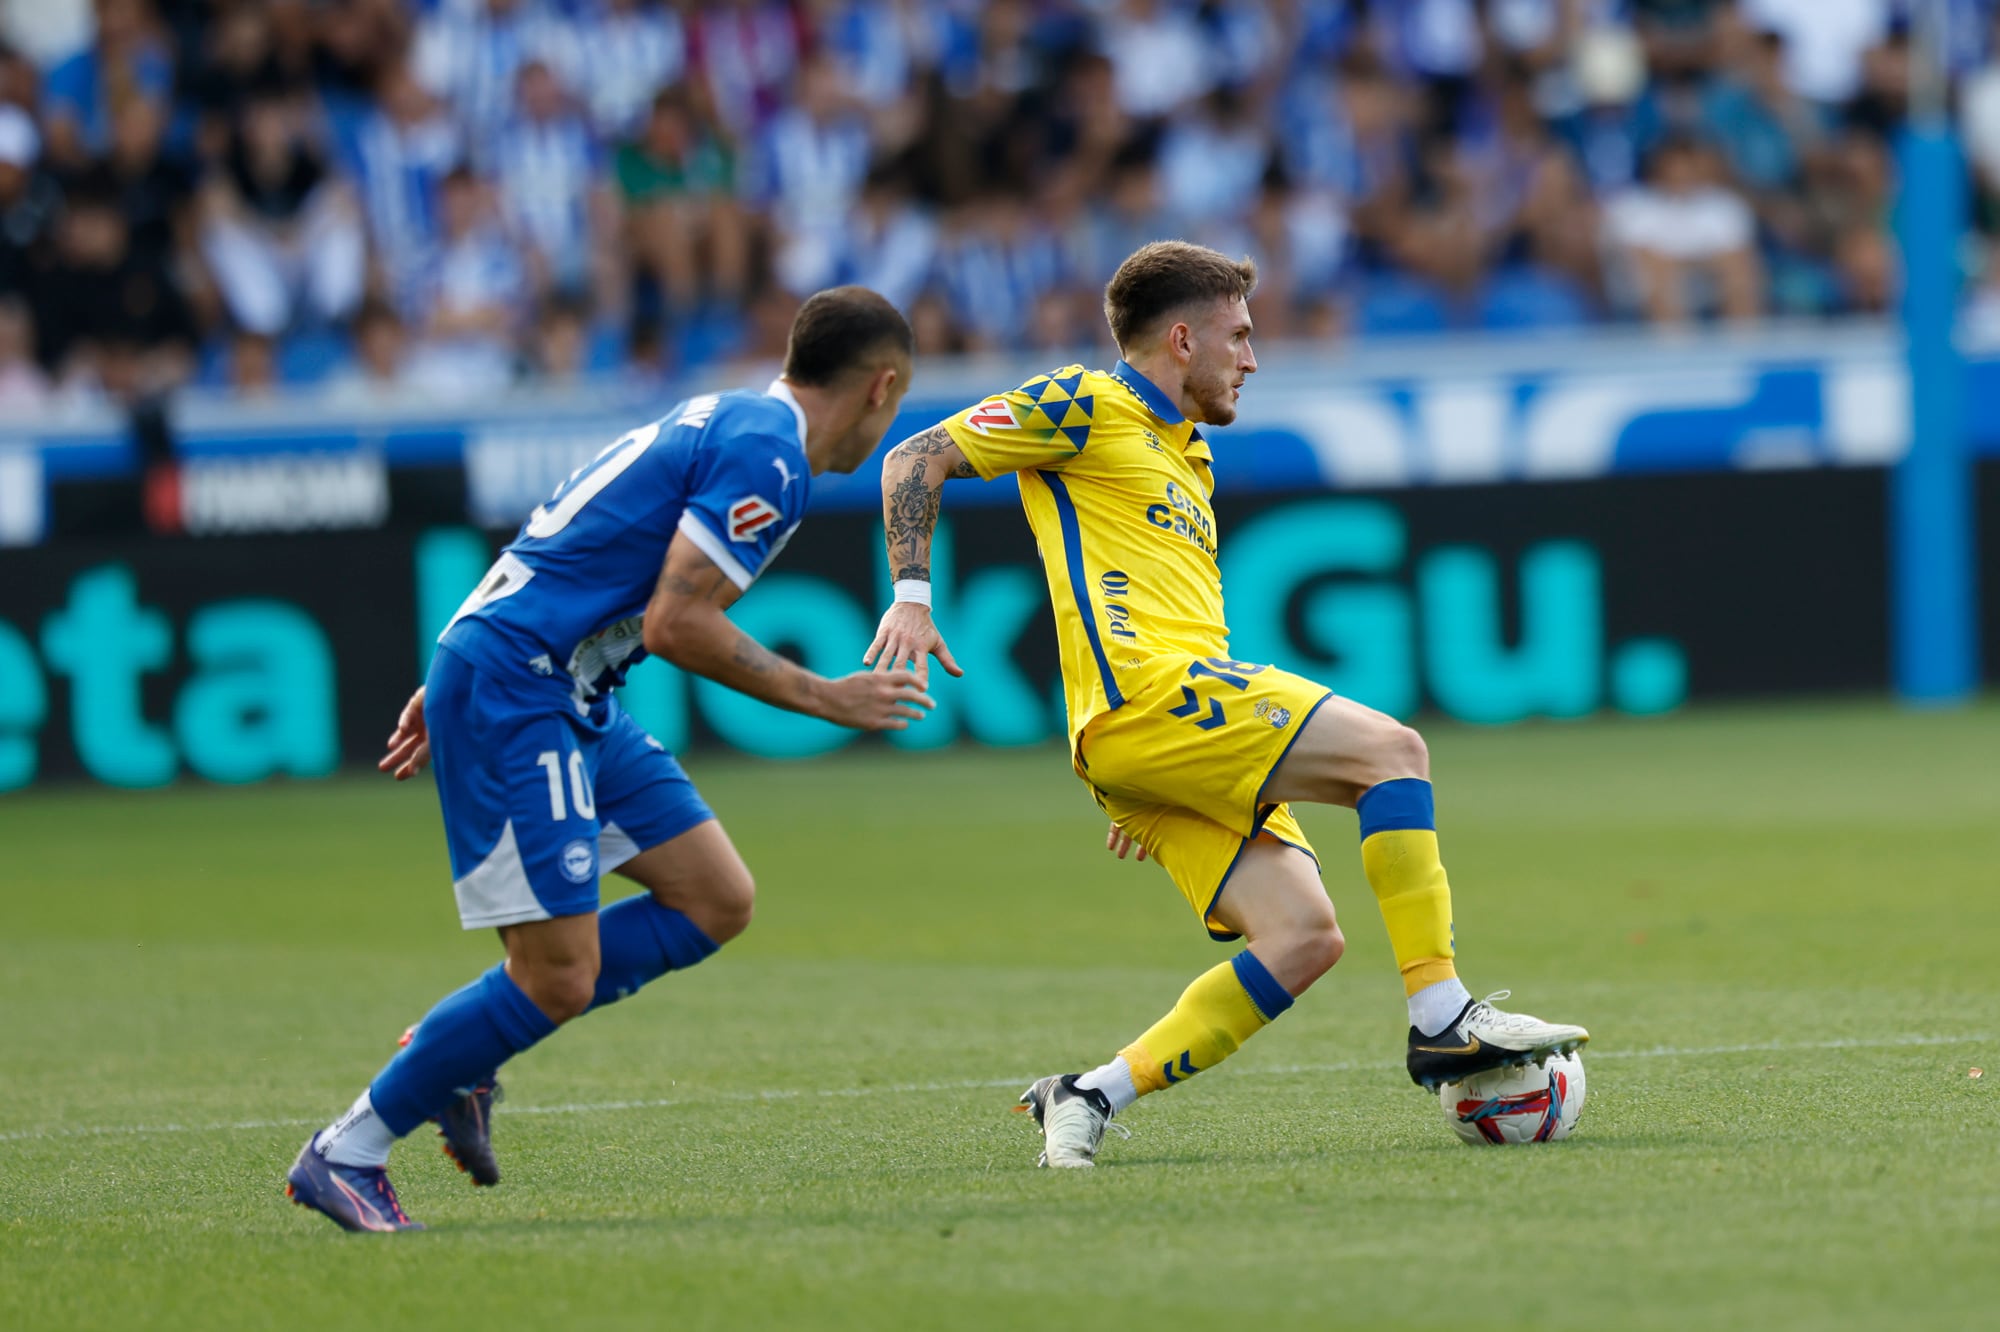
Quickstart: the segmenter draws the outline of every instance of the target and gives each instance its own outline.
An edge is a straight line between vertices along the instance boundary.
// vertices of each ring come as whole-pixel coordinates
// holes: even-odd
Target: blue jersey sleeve
[[[712,429],[703,441],[690,481],[679,529],[741,589],[747,588],[777,554],[803,517],[811,483],[804,452],[795,435],[780,435],[760,425],[747,431]]]

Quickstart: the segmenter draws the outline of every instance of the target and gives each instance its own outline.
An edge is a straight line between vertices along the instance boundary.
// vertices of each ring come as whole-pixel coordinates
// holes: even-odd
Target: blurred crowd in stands
[[[1253,306],[1263,337],[1571,327],[1609,321],[1676,323],[1882,311],[1897,299],[1894,138],[1907,114],[1913,69],[1910,0],[0,0],[0,410],[151,394],[179,384],[318,384],[328,395],[466,395],[593,374],[658,377],[723,359],[773,355],[800,296],[838,281],[870,284],[908,310],[923,351],[1066,350],[1103,342],[1097,294],[1118,259],[1143,240],[1178,235],[1258,258],[1265,282]],[[1940,41],[1982,231],[2000,226],[2000,36],[1993,0],[1947,0]]]

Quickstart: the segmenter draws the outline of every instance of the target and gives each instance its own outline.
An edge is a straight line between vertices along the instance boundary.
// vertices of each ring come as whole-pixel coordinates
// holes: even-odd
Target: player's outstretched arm
[[[676,665],[771,704],[861,730],[901,730],[935,704],[912,671],[881,673],[858,672],[836,679],[824,678],[768,650],[731,622],[726,613],[742,590],[684,534],[675,534],[643,620],[642,633],[646,650]]]
[[[897,599],[887,611],[862,662],[882,672],[913,665],[920,684],[927,687],[929,659],[933,655],[951,676],[964,675],[933,622],[929,599],[931,547],[940,510],[943,486],[948,480],[975,478],[978,474],[941,423],[900,443],[884,457],[882,485],[889,564],[897,587]]]

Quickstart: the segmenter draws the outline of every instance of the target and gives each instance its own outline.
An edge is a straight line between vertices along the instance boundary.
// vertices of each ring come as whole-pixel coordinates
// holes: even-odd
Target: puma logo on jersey
[[[1004,398],[996,397],[983,402],[971,411],[966,420],[967,425],[982,434],[987,434],[992,429],[1013,429],[1017,425],[1011,408]]]
[[[748,542],[753,540],[759,532],[778,523],[781,516],[780,511],[762,497],[752,495],[733,504],[728,511],[730,539],[735,542]]]
[[[782,458],[774,458],[771,463],[781,473],[781,495],[796,478],[794,474]]]

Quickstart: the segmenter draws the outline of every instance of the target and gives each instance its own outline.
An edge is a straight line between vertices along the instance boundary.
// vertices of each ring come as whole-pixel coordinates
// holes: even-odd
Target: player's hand
[[[930,609],[918,602],[905,601],[892,604],[881,620],[876,636],[861,660],[879,672],[909,667],[914,670],[918,688],[928,688],[929,657],[934,656],[950,676],[959,677],[964,675],[936,628]]]
[[[378,770],[392,773],[397,781],[404,781],[419,774],[429,762],[430,749],[423,709],[425,690],[421,686],[401,711],[395,731],[389,736],[387,753],[378,763]]]
[[[879,668],[874,671],[859,671],[830,682],[824,695],[826,719],[854,729],[875,731],[907,729],[910,721],[922,719],[936,701],[924,691],[919,676],[908,670]]]
[[[1137,848],[1137,862],[1145,862],[1148,854],[1144,846],[1113,823],[1110,827],[1106,845],[1107,850],[1114,852],[1120,860],[1125,859],[1130,851]]]

